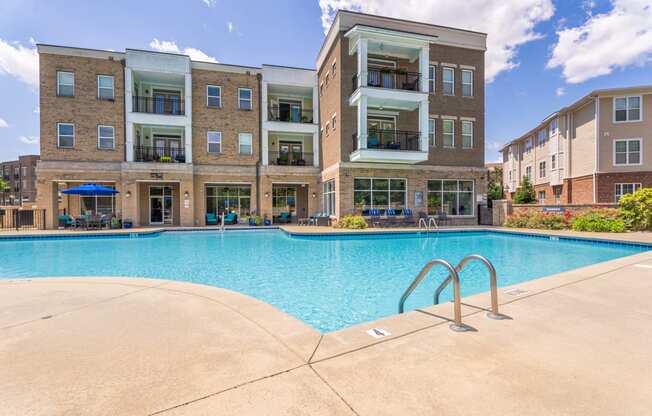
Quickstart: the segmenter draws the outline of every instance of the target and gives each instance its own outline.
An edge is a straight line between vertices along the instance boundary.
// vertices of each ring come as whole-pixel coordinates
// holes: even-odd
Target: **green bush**
[[[503,188],[501,183],[495,182],[491,182],[489,186],[488,193],[488,199],[491,200],[498,200],[503,199]]]
[[[344,215],[337,223],[337,228],[356,229],[364,229],[368,227],[366,220],[362,216],[358,215]]]
[[[522,180],[521,186],[517,189],[514,195],[513,202],[517,204],[525,204],[534,203],[536,200],[535,191],[533,186],[531,182],[526,175]]]
[[[595,210],[588,210],[577,215],[572,223],[572,230],[577,231],[602,232],[626,232],[626,226],[625,222],[621,217],[620,212],[616,209],[597,209]]]
[[[633,230],[652,230],[652,188],[643,188],[631,194],[623,195],[620,199],[620,207],[622,215],[628,227]]]

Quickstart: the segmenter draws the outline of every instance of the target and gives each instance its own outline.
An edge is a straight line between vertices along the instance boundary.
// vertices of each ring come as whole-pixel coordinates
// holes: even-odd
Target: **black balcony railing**
[[[416,131],[386,130],[371,130],[368,132],[366,148],[371,149],[395,150],[408,151],[416,151],[420,150],[420,132]],[[353,134],[353,146],[354,150],[358,150],[358,138],[357,134]]]
[[[280,121],[298,123],[313,123],[313,111],[299,108],[289,108],[274,106],[270,106],[268,109],[268,119],[271,121]]]
[[[185,163],[185,150],[181,148],[161,147],[147,146],[134,146],[134,161],[139,162],[148,162],[171,163]]]
[[[269,165],[294,166],[313,166],[313,154],[304,152],[300,153],[296,152],[275,152],[269,151]]]
[[[141,96],[133,96],[133,112],[160,114],[175,115],[185,115],[185,109],[184,100],[177,98],[147,97]]]
[[[417,72],[411,72],[394,69],[384,69],[380,70],[371,70],[367,72],[367,86],[380,88],[395,89],[414,91],[419,91],[420,87],[419,86],[420,74]],[[352,78],[354,92],[360,85],[357,74],[354,74]]]

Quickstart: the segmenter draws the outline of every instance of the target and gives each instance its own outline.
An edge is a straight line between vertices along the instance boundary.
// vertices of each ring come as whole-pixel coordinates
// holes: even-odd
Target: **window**
[[[98,93],[98,98],[102,100],[114,100],[114,77],[107,75],[97,75]]]
[[[323,211],[329,215],[335,215],[335,179],[323,182]]]
[[[549,126],[549,133],[550,137],[552,137],[558,133],[558,119],[556,118],[552,120]]]
[[[115,195],[99,196],[95,196],[83,196],[80,198],[81,206],[81,210],[83,213],[90,212],[96,215],[112,215],[115,211]],[[103,185],[111,188],[115,189],[115,186],[111,185]]]
[[[75,131],[74,124],[68,123],[57,123],[57,139],[58,147],[65,148],[70,148],[74,147]]]
[[[539,178],[543,178],[546,177],[546,163],[545,161],[541,161],[540,163],[539,161]]]
[[[210,185],[206,186],[206,213],[212,213],[216,215],[220,215],[225,212],[234,212],[239,216],[250,215],[251,199],[251,185],[245,185],[218,184],[220,185]]]
[[[454,120],[446,119],[442,121],[443,127],[443,146],[451,148],[455,146],[455,127]]]
[[[330,123],[328,122],[326,122],[324,130],[325,130],[325,134],[328,135],[330,131]]]
[[[331,72],[334,77],[336,73],[337,64],[336,66],[336,62],[335,60],[332,64],[331,68]]]
[[[452,216],[467,216],[474,215],[474,180],[429,180],[427,186],[427,209],[429,215],[436,215],[443,213]]]
[[[21,169],[22,175],[23,177],[27,176],[27,168],[26,166],[22,166]]]
[[[614,122],[618,122],[641,121],[641,96],[630,96],[628,97],[618,97],[614,99]]]
[[[74,96],[74,72],[69,72],[57,71],[57,96],[66,96],[70,97]]]
[[[543,147],[547,141],[547,136],[546,131],[545,129],[538,131],[538,143],[539,147]]]
[[[221,153],[221,142],[222,134],[221,132],[209,131],[207,134],[207,149],[208,153]]]
[[[619,202],[620,198],[624,195],[633,193],[641,188],[641,183],[615,183],[615,202]]]
[[[454,68],[444,67],[443,70],[443,91],[444,95],[455,95],[454,80]]]
[[[247,88],[239,88],[238,90],[239,104],[239,108],[242,109],[247,110],[251,110],[252,108],[252,90]]]
[[[553,188],[553,189],[555,201],[556,204],[560,204],[561,202],[562,190],[562,186],[557,186]]]
[[[473,70],[461,70],[462,82],[462,96],[467,97],[473,97]]]
[[[22,182],[22,188],[24,191],[27,187],[27,180],[23,179]]]
[[[545,191],[539,191],[538,194],[538,203],[542,205],[546,204],[545,203],[546,193]]]
[[[637,165],[641,164],[641,139],[626,139],[622,140],[614,140],[614,165]]]
[[[221,86],[207,85],[207,106],[210,107],[221,108]]]
[[[323,90],[324,84],[322,83],[324,82],[320,83],[319,90],[319,95],[322,96],[323,94]]]
[[[248,133],[240,133],[239,136],[239,153],[242,154],[252,154],[252,134]]]
[[[555,170],[556,168],[556,155],[552,155],[551,158],[551,170]]]
[[[429,66],[428,81],[428,92],[434,94],[435,92],[436,70],[436,66],[432,65]]]
[[[529,180],[533,179],[532,178],[532,166],[527,166],[525,170],[525,177]]]
[[[354,178],[354,205],[356,209],[361,211],[373,208],[378,208],[383,209],[390,208],[397,208],[401,209],[406,207],[407,199],[407,187],[405,179],[373,178]]]
[[[525,153],[530,153],[533,147],[533,140],[532,138],[528,138],[525,143]]]
[[[115,149],[115,131],[113,126],[99,125],[98,128],[98,149]]]
[[[473,121],[461,120],[462,138],[462,148],[468,149],[473,148]]]
[[[435,138],[436,120],[432,118],[428,120],[428,133],[429,145],[434,147],[435,145]]]
[[[289,212],[291,216],[296,210],[296,199],[297,190],[295,186],[279,186],[273,185],[272,192],[272,209],[273,216],[278,216],[282,212]]]
[[[333,115],[331,121],[332,129],[335,130],[336,128],[336,115]]]

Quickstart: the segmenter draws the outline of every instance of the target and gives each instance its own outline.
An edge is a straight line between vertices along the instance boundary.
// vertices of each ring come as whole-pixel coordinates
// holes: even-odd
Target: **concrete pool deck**
[[[652,255],[650,251],[498,289],[501,311],[512,319],[497,321],[485,317],[490,298],[486,292],[463,299],[463,321],[476,330],[459,334],[448,329],[453,309],[450,302],[323,334],[264,302],[228,290],[182,282],[132,278],[47,278],[0,280],[0,413],[30,415],[104,414],[109,415],[208,415],[225,414],[358,415],[433,414],[498,415],[642,415],[652,409],[652,281]],[[627,241],[652,242],[649,233],[627,233]],[[366,332],[376,327],[391,334],[377,339]]]

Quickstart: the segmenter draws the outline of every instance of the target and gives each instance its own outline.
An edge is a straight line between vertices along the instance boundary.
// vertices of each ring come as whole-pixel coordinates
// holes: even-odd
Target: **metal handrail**
[[[486,315],[493,319],[503,319],[505,315],[501,315],[498,310],[497,281],[496,271],[492,263],[484,257],[478,254],[472,254],[463,258],[455,268],[456,273],[459,273],[471,260],[479,260],[486,265],[490,273],[491,308],[491,312]],[[440,285],[436,290],[434,296],[434,304],[439,304],[439,298],[442,291],[443,291],[453,278],[450,274]]]
[[[439,228],[434,217],[429,217],[428,224],[428,229],[430,229],[431,224],[433,225],[435,230],[438,231],[439,229]]]
[[[458,273],[449,262],[443,259],[436,259],[428,262],[403,294],[399,302],[399,314],[404,313],[404,304],[407,299],[434,266],[438,264],[442,265],[449,270],[449,277],[451,276],[454,283],[454,323],[450,328],[456,331],[464,331],[469,329],[462,324],[461,311],[461,293],[460,282]]]
[[[437,224],[435,219],[432,217],[428,217],[428,222],[424,217],[420,217],[419,220],[418,226],[419,230],[424,229],[428,232],[429,232],[434,229],[435,231],[439,231],[439,228]]]

